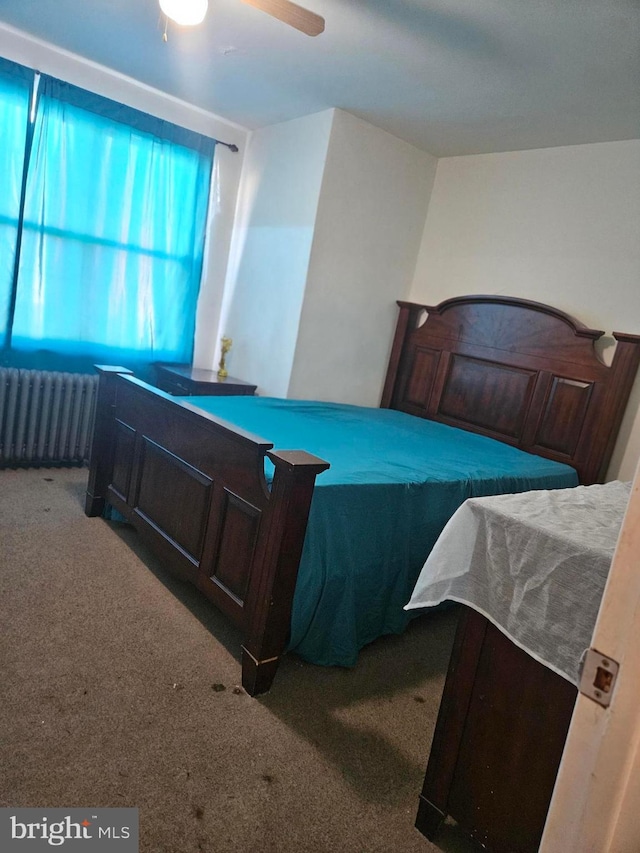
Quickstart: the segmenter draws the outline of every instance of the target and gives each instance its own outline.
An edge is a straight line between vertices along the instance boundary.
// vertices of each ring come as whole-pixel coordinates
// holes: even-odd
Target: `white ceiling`
[[[640,138],[640,0],[298,0],[326,19],[326,32],[312,39],[238,0],[211,0],[206,22],[197,28],[170,27],[168,44],[163,43],[158,0],[0,0],[0,21],[252,129],[338,106],[438,156],[490,152]]]

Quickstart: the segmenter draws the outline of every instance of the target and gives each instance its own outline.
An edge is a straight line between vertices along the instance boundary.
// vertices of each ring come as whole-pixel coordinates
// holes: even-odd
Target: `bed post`
[[[383,391],[381,400],[380,408],[391,408],[397,383],[397,378],[401,357],[405,347],[406,338],[417,326],[420,315],[428,307],[421,305],[403,301],[396,301],[400,309],[399,313]]]
[[[276,467],[269,504],[268,536],[254,570],[246,603],[248,632],[242,647],[242,683],[245,690],[252,696],[269,691],[279,663],[288,641],[294,592],[316,476],[330,467],[328,463],[304,451],[280,451],[267,454]]]
[[[640,335],[613,332],[613,336],[616,341],[616,346],[611,365],[611,373],[612,379],[608,392],[608,398],[603,408],[607,440],[604,448],[599,470],[593,473],[595,482],[604,482],[615,444],[625,411],[628,398],[635,380],[640,360]]]
[[[95,365],[99,378],[89,470],[89,476],[85,504],[85,515],[90,516],[100,516],[104,510],[106,491],[110,481],[112,465],[114,413],[116,397],[116,379],[119,374],[131,375],[132,371],[124,367]]]

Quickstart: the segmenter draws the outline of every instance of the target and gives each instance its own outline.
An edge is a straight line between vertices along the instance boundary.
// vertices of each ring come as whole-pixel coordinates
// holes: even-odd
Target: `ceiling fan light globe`
[[[189,26],[200,24],[203,20],[206,14],[208,7],[208,0],[159,0],[159,4],[162,11],[169,18],[180,25]]]

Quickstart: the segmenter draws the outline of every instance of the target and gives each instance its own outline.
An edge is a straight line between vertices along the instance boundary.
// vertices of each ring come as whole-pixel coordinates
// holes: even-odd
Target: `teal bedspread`
[[[352,666],[360,648],[382,635],[402,632],[414,614],[403,610],[429,552],[450,516],[468,497],[577,486],[578,479],[574,469],[521,451],[498,441],[396,411],[329,403],[240,396],[182,398],[195,406],[272,442],[277,450],[305,450],[330,462],[331,468],[317,477],[295,595],[289,648],[315,664]]]

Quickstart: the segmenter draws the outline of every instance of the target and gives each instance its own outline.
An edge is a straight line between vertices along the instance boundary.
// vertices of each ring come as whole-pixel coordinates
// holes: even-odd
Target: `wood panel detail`
[[[209,510],[213,480],[200,471],[144,436],[137,493],[135,501],[137,511],[158,530],[173,541],[196,562],[200,562],[203,547],[205,523]]]
[[[536,437],[536,444],[571,457],[576,449],[581,432],[581,427],[585,422],[593,389],[593,384],[554,376],[541,421]]]
[[[575,686],[545,667],[514,644],[480,613],[464,606],[461,614],[438,717],[415,826],[429,839],[435,839],[446,816],[451,816],[464,831],[493,853],[535,853],[538,849],[559,763],[577,694]]]
[[[504,366],[455,354],[451,359],[448,373],[439,403],[438,414],[448,419],[474,425],[497,434],[517,439],[521,436],[529,402],[534,388],[536,372]]]
[[[221,518],[221,530],[219,548],[214,573],[210,579],[223,585],[240,603],[244,602],[248,586],[249,576],[249,568],[253,562],[261,514],[259,509],[225,488]]]
[[[127,501],[129,497],[136,433],[132,427],[120,420],[116,420],[115,431],[114,451],[113,472],[111,486],[123,500]]]
[[[413,362],[404,395],[404,402],[426,410],[436,374],[441,352],[434,349],[423,347],[416,347],[413,358]]]

